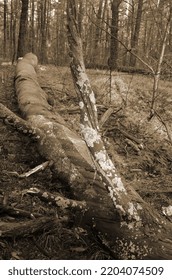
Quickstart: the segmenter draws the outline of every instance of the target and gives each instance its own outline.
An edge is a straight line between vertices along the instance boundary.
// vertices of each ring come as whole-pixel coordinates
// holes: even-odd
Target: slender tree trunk
[[[155,40],[153,38],[154,24],[155,23],[150,23],[152,24],[148,24],[150,25],[147,32],[147,38],[145,46],[145,53],[146,57],[149,57],[149,52],[150,52],[152,48],[152,44],[153,42],[151,41]]]
[[[34,0],[32,0],[31,5],[31,49],[34,54],[35,51],[35,4]]]
[[[19,31],[18,44],[17,57],[23,57],[24,55],[27,51],[27,33],[28,27],[27,29],[28,15],[28,6],[29,0],[22,0],[22,6],[20,20],[20,27]]]
[[[41,50],[40,57],[41,63],[47,63],[47,42],[46,38],[47,40],[46,27],[46,14],[47,4],[47,0],[44,0],[40,2],[41,16]]]
[[[107,5],[106,18],[106,24],[107,22],[106,26],[105,31],[106,29],[105,40],[105,56],[107,56],[107,62],[109,58],[110,57],[106,54],[109,54],[110,44],[109,27],[111,23],[110,14],[110,10],[109,5]]]
[[[86,57],[87,57],[89,62],[87,63],[91,65],[91,66],[93,65],[95,60],[94,59],[94,41],[95,29],[95,25],[92,23],[96,21],[94,10],[94,6],[93,5],[89,5],[91,6],[88,6],[88,10],[89,18],[91,18],[91,21],[88,21],[89,28],[89,32],[88,30],[85,43],[86,45]]]
[[[11,46],[13,46],[12,59],[12,63],[17,60],[17,47],[18,31],[18,23],[17,25],[18,19],[18,14],[17,12],[19,8],[19,2],[17,1],[13,2],[12,0],[11,3],[11,12],[12,28],[12,42]]]
[[[102,15],[101,22],[101,26],[104,26],[105,24],[105,20],[107,8],[108,1],[106,0],[104,0],[103,10]],[[99,34],[100,38],[100,42],[101,40],[102,32],[103,32],[102,28],[100,28],[99,32],[100,36]]]
[[[94,48],[95,52],[97,52],[98,42],[99,44],[100,35],[101,25],[100,27],[101,21],[102,10],[103,4],[103,0],[100,0],[99,2],[99,6],[97,14],[96,25],[95,35]]]
[[[133,50],[136,54],[137,52],[139,37],[139,35],[141,23],[143,7],[143,0],[139,0],[138,3],[137,15],[136,19],[134,32],[133,36],[131,40],[131,46],[132,52]],[[129,64],[130,66],[135,67],[136,63],[136,57],[131,54],[130,58],[130,62]]]
[[[171,8],[170,11],[168,21],[166,27],[166,31],[165,29],[164,34],[162,42],[161,50],[157,64],[157,65],[154,77],[153,92],[151,106],[152,114],[154,113],[155,101],[156,97],[158,93],[158,88],[161,72],[161,68],[164,57],[166,45],[167,44],[167,40],[169,33],[170,29],[171,17]]]
[[[83,5],[84,7],[83,1],[79,1],[79,8],[78,21],[78,25],[81,36],[82,36],[82,25],[83,27],[82,22],[84,14],[84,9]]]
[[[4,0],[4,40],[3,44],[4,54],[4,58],[6,58],[7,43],[7,4],[8,0]]]
[[[121,2],[121,0],[113,0],[111,4],[112,17],[111,24],[111,33],[110,46],[110,50],[109,65],[111,70],[117,69],[118,51],[118,34],[119,12],[119,6]]]
[[[170,0],[170,19],[171,17],[170,24],[169,39],[169,49],[172,53],[172,3]]]

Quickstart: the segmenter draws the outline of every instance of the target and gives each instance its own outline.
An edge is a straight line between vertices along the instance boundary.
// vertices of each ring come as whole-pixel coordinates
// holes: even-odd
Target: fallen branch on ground
[[[37,188],[31,188],[27,190],[27,193],[33,195],[37,196],[42,200],[53,204],[63,209],[63,210],[69,208],[69,209],[72,208],[77,209],[81,211],[86,211],[86,202],[82,201],[78,201],[71,199],[66,198],[60,194],[56,193],[55,195],[46,191],[43,191]]]
[[[29,126],[28,122],[26,122],[26,121],[15,114],[1,103],[0,104],[0,117],[6,125],[9,125],[13,127],[20,132],[24,133],[25,134],[31,135],[35,135],[35,133],[34,129]]]
[[[12,238],[21,236],[24,237],[34,234],[35,232],[42,231],[49,229],[53,227],[56,227],[64,221],[62,220],[57,218],[51,217],[40,217],[42,218],[34,219],[29,221],[21,222],[0,222],[0,238],[8,237],[12,237]]]
[[[45,170],[47,167],[51,167],[53,165],[53,161],[47,161],[43,163],[30,170],[27,172],[21,174],[17,174],[19,173],[15,171],[10,171],[12,172],[9,171],[6,173],[11,174],[19,178],[26,178],[32,175],[33,174],[37,173],[37,172]]]

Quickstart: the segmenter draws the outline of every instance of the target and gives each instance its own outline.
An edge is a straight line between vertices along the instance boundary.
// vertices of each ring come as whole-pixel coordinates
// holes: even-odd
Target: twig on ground
[[[44,256],[48,257],[49,260],[53,258],[52,257],[51,254],[40,245],[39,246],[38,242],[34,236],[32,239],[33,243],[37,248]]]
[[[10,206],[2,206],[4,207],[0,207],[0,213],[7,214],[11,216],[20,217],[25,217],[33,219],[40,217],[42,217],[42,215],[38,213],[32,213],[28,211],[16,208],[14,208]]]
[[[138,154],[140,154],[140,150],[137,144],[136,144],[132,141],[129,139],[125,139],[125,141],[128,145],[132,147],[134,151]]]
[[[37,166],[29,171],[22,174],[18,174],[18,172],[8,172],[6,173],[11,174],[18,177],[19,178],[26,178],[37,172],[45,170],[46,168],[53,165],[53,162],[51,161],[47,161]]]
[[[111,127],[110,129],[109,127],[107,131],[109,132],[115,130],[117,130],[124,135],[124,136],[132,141],[133,141],[138,144],[140,149],[143,149],[143,143],[142,139],[139,139],[129,133],[125,131],[120,128],[116,127]]]
[[[99,121],[99,126],[101,130],[102,126],[106,123],[104,122],[108,122],[107,121],[110,117],[114,111],[114,108],[110,107],[111,108],[108,108]]]

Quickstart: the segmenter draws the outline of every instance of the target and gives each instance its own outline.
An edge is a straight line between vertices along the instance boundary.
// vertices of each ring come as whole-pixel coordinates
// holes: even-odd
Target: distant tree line
[[[141,60],[151,65],[156,67],[162,48],[164,35],[167,31],[166,27],[169,22],[169,26],[166,41],[163,62],[163,68],[169,70],[172,59],[172,0],[116,0],[77,0],[78,16],[79,28],[83,43],[83,48],[85,60],[88,67],[109,67],[113,70],[127,67],[136,68],[145,68]],[[1,43],[0,56],[4,59],[16,60],[17,56],[22,56],[29,51],[33,52],[38,56],[40,63],[53,63],[57,65],[66,65],[69,61],[66,31],[66,10],[67,0],[0,0],[0,39]],[[138,61],[137,56],[142,59]]]

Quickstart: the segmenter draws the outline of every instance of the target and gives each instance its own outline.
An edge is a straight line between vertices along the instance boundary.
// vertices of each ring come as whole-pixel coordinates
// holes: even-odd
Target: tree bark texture
[[[111,22],[111,30],[110,47],[110,52],[109,65],[111,70],[113,70],[117,69],[118,51],[118,39],[119,21],[119,6],[121,2],[121,0],[113,0],[111,4],[112,17]]]
[[[28,6],[29,0],[22,0],[22,7],[20,19],[20,25],[18,41],[18,46],[17,57],[22,57],[24,56],[26,52],[27,40],[27,26],[28,10]]]
[[[47,38],[48,33],[49,23],[49,14],[48,16],[49,1],[47,0],[43,0],[40,2],[41,18],[41,44],[40,46],[41,50],[40,57],[41,63],[47,63],[48,59],[47,54],[47,44],[48,36]]]
[[[7,39],[7,0],[4,0],[4,39],[3,46],[4,54],[4,58],[6,58],[6,53]]]
[[[141,25],[141,21],[143,8],[143,0],[139,0],[138,2],[138,6],[136,20],[135,24],[134,31],[133,35],[131,39],[131,48],[136,54],[137,52],[139,38],[139,34]],[[136,57],[131,54],[130,59],[130,66],[135,67],[136,65]]]
[[[69,128],[67,124],[60,115],[53,111],[52,107],[48,103],[48,96],[40,87],[36,76],[37,57],[29,52],[23,59],[19,61],[16,67],[16,71],[15,84],[19,107],[23,116],[28,124],[36,134],[39,152],[47,159],[54,162],[54,168],[60,178],[65,178],[66,183],[70,185],[76,199],[87,202],[81,206],[76,214],[76,223],[82,226],[89,226],[98,234],[101,239],[119,259],[172,259],[172,254],[171,225],[146,203],[142,199],[135,191],[129,188],[125,189],[119,177],[115,177],[115,183],[118,187],[112,186],[111,179],[107,177],[101,169],[99,164],[90,153],[88,146],[84,140]],[[72,70],[75,81],[78,87],[77,91],[84,91],[85,97],[91,89],[89,82],[87,78],[80,50],[78,47],[78,40],[76,37],[72,49],[75,63],[72,64]],[[98,124],[96,120],[95,107],[88,99],[89,105],[93,111],[90,115],[89,120],[95,129],[98,129]],[[74,33],[73,25],[69,29]],[[99,142],[97,149],[103,144]],[[71,25],[71,15],[68,23]],[[80,103],[81,110],[84,105]],[[118,189],[119,185],[123,191]],[[70,12],[72,7],[68,7]],[[79,47],[81,43],[79,39]],[[110,192],[109,196],[107,189]],[[115,172],[113,168],[112,172]]]

